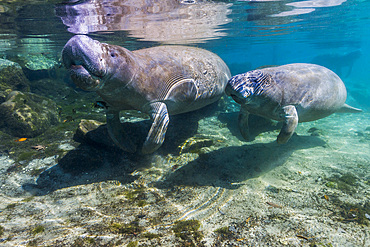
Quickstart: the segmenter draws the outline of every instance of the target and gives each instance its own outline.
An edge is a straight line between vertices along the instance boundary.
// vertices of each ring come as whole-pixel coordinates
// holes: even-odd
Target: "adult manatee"
[[[239,116],[239,128],[243,137],[248,140],[249,139],[248,120],[249,113],[261,116],[267,118],[283,122],[283,126],[277,138],[277,143],[286,143],[290,138],[296,129],[298,122],[305,122],[312,121],[323,118],[330,115],[335,112],[360,112],[361,110],[349,106],[345,104],[347,94],[345,86],[341,79],[332,71],[324,67],[313,64],[296,63],[286,65],[255,70],[234,76],[229,80],[225,90],[227,95],[230,95],[237,103],[241,104],[241,108]]]
[[[122,47],[99,42],[83,35],[76,35],[69,40],[62,51],[62,59],[65,67],[69,69],[72,79],[77,86],[85,90],[94,91],[106,102],[107,108],[106,114],[108,131],[113,142],[124,150],[130,152],[136,152],[136,147],[125,132],[120,122],[119,111],[133,109],[149,114],[153,122],[142,148],[142,153],[151,153],[158,149],[163,143],[169,120],[169,114],[179,114],[199,109],[218,100],[222,95],[230,75],[229,69],[220,57],[206,50],[184,46],[161,46],[133,51],[128,50]]]

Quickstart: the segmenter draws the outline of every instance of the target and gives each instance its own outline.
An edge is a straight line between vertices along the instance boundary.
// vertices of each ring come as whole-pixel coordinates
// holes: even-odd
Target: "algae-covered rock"
[[[4,102],[9,92],[14,90],[21,91],[25,91],[25,92],[29,91],[29,84],[28,80],[24,74],[20,65],[16,63],[9,60],[4,59],[0,59],[0,103]]]
[[[212,140],[214,139],[207,138],[200,136],[195,136],[197,137],[192,137],[188,139],[182,144],[179,146],[180,152],[180,154],[185,153],[200,153],[202,148],[206,147],[210,147],[218,140]]]
[[[16,91],[12,91],[8,96],[5,102],[0,105],[0,126],[6,129],[14,136],[33,137],[42,133],[52,125],[57,123],[60,121],[57,104],[50,99],[32,93]]]
[[[31,80],[36,80],[44,78],[53,77],[55,77],[55,69],[58,63],[56,60],[45,56],[41,54],[37,54],[39,55],[27,55],[24,59],[24,70],[27,77]]]

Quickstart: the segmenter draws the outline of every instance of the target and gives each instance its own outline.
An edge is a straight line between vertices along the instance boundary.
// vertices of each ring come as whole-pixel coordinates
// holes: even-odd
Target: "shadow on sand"
[[[159,182],[155,185],[160,188],[169,188],[180,185],[185,186],[210,186],[234,189],[238,187],[237,185],[232,185],[232,183],[239,183],[251,178],[257,177],[275,168],[284,164],[294,151],[303,149],[307,149],[319,146],[324,146],[326,142],[315,136],[298,136],[295,133],[287,144],[280,145],[275,142],[264,144],[253,144],[241,146],[234,146],[222,148],[213,152],[200,155],[198,159],[189,163],[167,176],[162,182]]]

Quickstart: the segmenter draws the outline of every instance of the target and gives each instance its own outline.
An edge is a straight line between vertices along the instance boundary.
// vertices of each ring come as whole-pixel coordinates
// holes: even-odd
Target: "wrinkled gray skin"
[[[298,122],[305,122],[312,121],[323,118],[330,115],[335,112],[360,112],[361,110],[349,106],[345,104],[347,94],[345,86],[341,79],[332,71],[324,67],[313,64],[296,63],[275,67],[266,68],[259,70],[255,70],[234,76],[229,81],[225,90],[227,95],[231,96],[237,103],[241,104],[241,108],[239,116],[239,128],[243,137],[247,140],[249,139],[248,117],[250,113],[271,119],[283,122],[283,126],[277,138],[277,142],[281,144],[288,141],[296,129]]]
[[[199,109],[218,100],[222,95],[230,75],[228,67],[217,55],[202,49],[183,46],[162,46],[133,51],[128,50],[122,47],[101,43],[83,35],[76,35],[69,40],[62,51],[62,59],[64,64],[70,71],[72,79],[76,85],[82,89],[96,92],[107,104],[107,125],[110,136],[117,146],[128,152],[136,152],[136,147],[126,134],[120,123],[119,111],[133,109],[149,114],[153,122],[142,149],[142,153],[151,153],[158,149],[163,143],[169,120],[169,114],[178,114]]]

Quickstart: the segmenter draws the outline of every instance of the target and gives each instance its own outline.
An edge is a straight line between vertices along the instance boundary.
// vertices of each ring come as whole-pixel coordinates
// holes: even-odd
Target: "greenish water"
[[[33,105],[33,116],[41,116],[45,109],[53,113],[41,124],[42,130],[29,137],[30,130],[15,129],[2,117],[0,123],[0,246],[283,246],[368,246],[370,242],[369,230],[370,200],[369,174],[370,156],[370,87],[368,74],[370,66],[370,1],[351,0],[267,1],[196,1],[182,0],[148,1],[140,0],[102,1],[71,1],[0,1],[0,58],[19,63],[24,74],[8,70],[19,79],[11,90],[0,81],[1,105],[11,91],[20,90],[15,102],[21,106]],[[75,131],[82,119],[105,121],[104,111],[92,105],[99,99],[94,92],[85,92],[75,87],[60,60],[62,48],[74,34],[84,34],[102,42],[123,46],[131,50],[169,44],[196,46],[212,51],[221,57],[234,75],[264,66],[298,63],[313,63],[323,65],[338,74],[345,84],[348,92],[347,103],[364,111],[358,114],[335,114],[317,121],[299,124],[295,134],[286,145],[275,144],[281,125],[257,117],[250,119],[252,141],[248,142],[241,137],[237,124],[239,105],[225,96],[217,103],[204,109],[172,118],[163,146],[154,154],[143,156],[125,153],[113,146],[103,125],[86,137]],[[136,111],[121,112],[131,136],[143,142],[150,125],[147,115]]]

